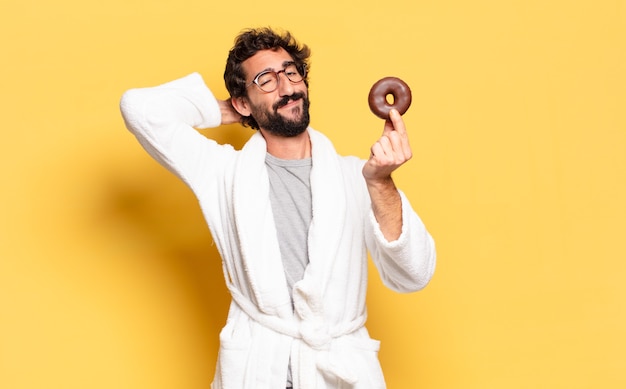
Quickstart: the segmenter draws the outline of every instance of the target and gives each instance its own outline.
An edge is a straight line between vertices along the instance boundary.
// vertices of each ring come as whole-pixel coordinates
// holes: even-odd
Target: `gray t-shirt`
[[[305,269],[309,262],[308,253],[308,232],[312,217],[310,174],[312,166],[311,158],[306,159],[288,160],[279,159],[266,153],[266,163],[268,171],[270,186],[270,199],[276,227],[280,250],[284,266],[288,289],[291,295],[294,284],[302,279]]]

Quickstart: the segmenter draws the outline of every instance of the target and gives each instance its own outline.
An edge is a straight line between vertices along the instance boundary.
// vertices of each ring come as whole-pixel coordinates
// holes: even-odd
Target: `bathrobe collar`
[[[240,154],[235,168],[233,192],[235,220],[245,274],[251,292],[248,296],[263,313],[286,318],[292,315],[292,307],[279,248],[269,195],[269,181],[265,161],[267,146],[261,132],[256,132],[244,146]],[[344,187],[338,156],[330,140],[320,133],[309,127],[312,150],[311,188],[312,192],[312,220],[309,232],[309,262],[303,279],[295,285],[293,294],[295,310],[303,320],[312,315],[321,318],[323,314],[322,300],[332,266],[336,256],[346,219],[345,215],[346,209]]]

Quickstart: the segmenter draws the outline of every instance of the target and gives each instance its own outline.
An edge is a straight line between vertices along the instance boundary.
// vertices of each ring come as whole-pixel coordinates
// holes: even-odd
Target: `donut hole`
[[[388,105],[393,105],[395,102],[395,96],[391,93],[389,93],[385,96],[385,100]]]

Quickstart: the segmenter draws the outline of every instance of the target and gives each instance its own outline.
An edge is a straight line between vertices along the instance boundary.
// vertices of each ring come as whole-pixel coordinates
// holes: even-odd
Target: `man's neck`
[[[311,158],[311,144],[308,131],[305,131],[301,134],[294,137],[287,137],[277,136],[261,129],[261,133],[265,139],[267,146],[267,152],[276,158],[289,160]]]

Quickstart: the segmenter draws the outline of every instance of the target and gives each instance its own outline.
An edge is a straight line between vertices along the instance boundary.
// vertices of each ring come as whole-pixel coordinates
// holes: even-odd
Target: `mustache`
[[[280,108],[286,105],[291,101],[293,100],[294,101],[305,98],[305,96],[303,92],[297,92],[289,96],[285,96],[273,105],[273,108],[275,112]]]

